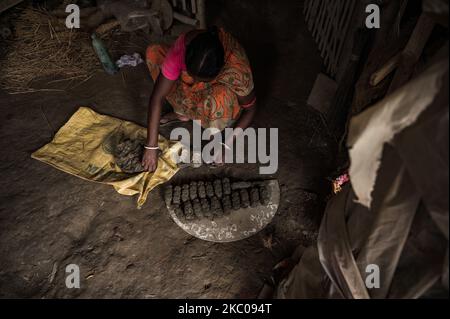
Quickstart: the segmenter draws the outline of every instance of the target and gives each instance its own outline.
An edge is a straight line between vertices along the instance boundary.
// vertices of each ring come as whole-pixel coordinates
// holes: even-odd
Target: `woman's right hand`
[[[144,169],[144,171],[154,172],[156,170],[158,163],[158,154],[159,150],[158,149],[154,150],[145,149],[142,160],[142,165]]]
[[[162,105],[165,100],[165,98],[170,92],[176,82],[166,78],[160,73],[157,79],[152,93],[150,99],[148,111],[147,142],[147,145],[157,145],[158,141],[158,133],[160,122]],[[142,160],[142,165],[145,171],[153,172],[157,169],[159,150],[145,149]]]

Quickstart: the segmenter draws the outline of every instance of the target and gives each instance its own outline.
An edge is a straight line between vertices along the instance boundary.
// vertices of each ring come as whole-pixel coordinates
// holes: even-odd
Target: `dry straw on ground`
[[[55,85],[65,88],[72,87],[90,78],[95,71],[100,70],[100,63],[92,48],[89,34],[78,30],[67,29],[63,21],[51,16],[46,12],[30,8],[25,8],[14,21],[15,37],[6,44],[6,52],[0,57],[0,87],[12,93],[33,92],[39,90],[54,90]],[[46,79],[36,85],[38,79]]]

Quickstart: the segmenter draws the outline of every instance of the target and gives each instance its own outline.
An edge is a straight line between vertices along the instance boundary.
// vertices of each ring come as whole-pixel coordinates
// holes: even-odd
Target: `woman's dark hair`
[[[205,32],[203,32],[193,38],[187,46],[185,60],[187,70],[190,75],[206,79],[213,79],[219,74],[224,64],[224,55],[225,55],[223,46],[219,38],[217,27],[211,27]]]

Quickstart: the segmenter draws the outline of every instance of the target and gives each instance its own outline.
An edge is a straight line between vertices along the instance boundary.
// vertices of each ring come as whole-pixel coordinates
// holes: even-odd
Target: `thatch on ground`
[[[14,21],[15,36],[6,45],[6,51],[0,58],[0,86],[7,91],[12,93],[25,92],[32,92],[36,90],[52,90],[56,82],[64,82],[64,87],[68,88],[86,80],[96,71],[101,69],[99,61],[92,47],[90,38],[88,33],[79,30],[67,28],[63,20],[51,16],[48,12],[34,9],[30,6],[21,11]],[[39,85],[39,89],[35,85],[35,81],[39,79],[47,80]],[[43,85],[48,87],[42,88]]]

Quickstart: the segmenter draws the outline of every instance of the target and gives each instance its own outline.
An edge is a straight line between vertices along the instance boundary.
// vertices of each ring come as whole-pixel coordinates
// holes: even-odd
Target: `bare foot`
[[[178,114],[174,112],[170,112],[162,116],[160,120],[160,124],[166,124],[173,121],[180,121],[184,122],[189,121],[189,118],[185,116]]]

